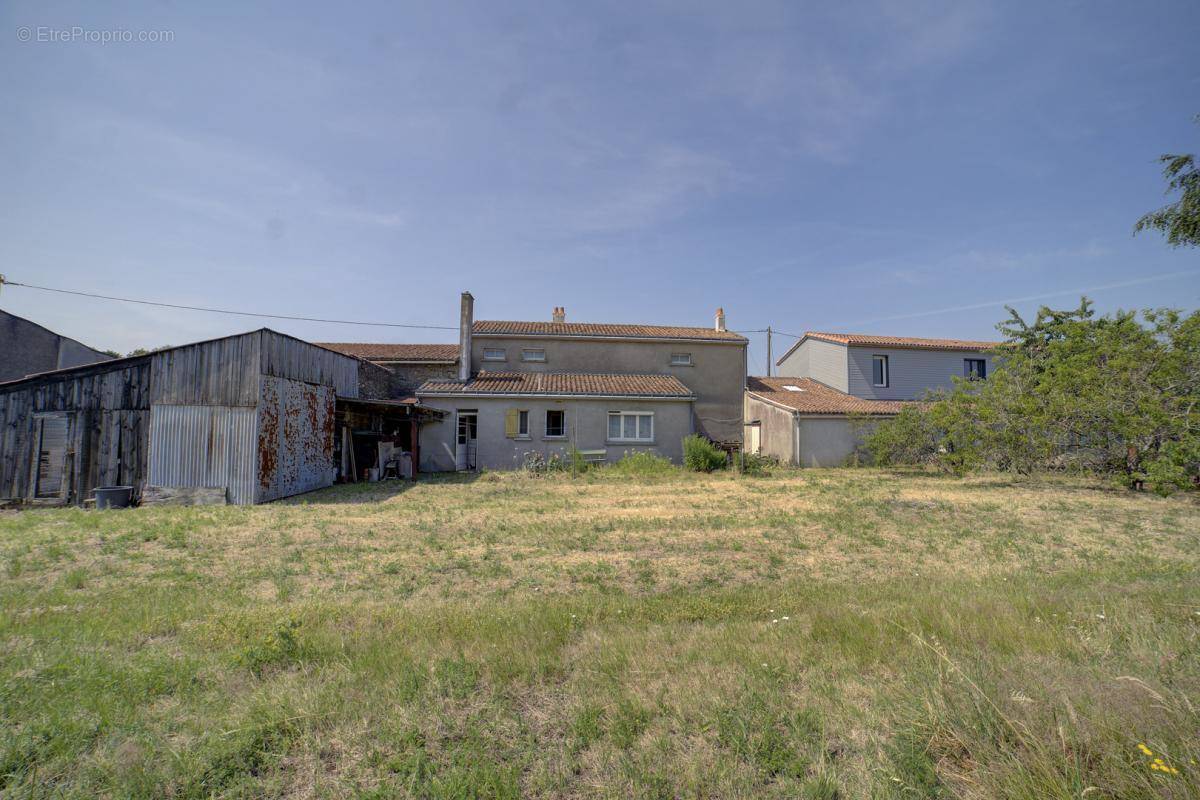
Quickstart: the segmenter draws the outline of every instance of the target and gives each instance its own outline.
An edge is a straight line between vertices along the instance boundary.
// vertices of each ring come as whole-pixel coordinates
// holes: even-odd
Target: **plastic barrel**
[[[131,502],[133,487],[129,486],[113,486],[111,487],[98,487],[94,491],[96,509],[117,508],[127,508]]]

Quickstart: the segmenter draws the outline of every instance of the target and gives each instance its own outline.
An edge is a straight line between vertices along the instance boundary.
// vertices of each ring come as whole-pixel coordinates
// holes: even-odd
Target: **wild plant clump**
[[[725,467],[727,460],[726,453],[706,438],[696,433],[683,438],[684,462],[686,469],[698,472],[711,472]]]

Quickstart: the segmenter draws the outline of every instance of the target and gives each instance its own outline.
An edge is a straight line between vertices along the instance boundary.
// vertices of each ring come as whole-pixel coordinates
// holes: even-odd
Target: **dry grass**
[[[5,620],[0,625],[0,796],[34,796],[44,788],[75,796],[504,797],[749,796],[1182,797],[1200,787],[1195,768],[1200,614],[1200,509],[1192,497],[1156,498],[1069,479],[950,478],[859,470],[776,472],[760,478],[672,473],[634,478],[601,471],[578,478],[497,475],[339,488],[256,509],[141,509],[129,512],[38,511],[0,516]],[[1169,756],[1178,773],[1150,770],[1138,742]]]

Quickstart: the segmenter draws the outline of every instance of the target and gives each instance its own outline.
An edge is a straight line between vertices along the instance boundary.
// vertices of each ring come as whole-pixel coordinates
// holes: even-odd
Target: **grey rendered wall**
[[[807,338],[779,367],[778,372],[779,376],[807,377],[843,392],[848,392],[848,380],[846,346]]]
[[[849,347],[849,393],[859,397],[875,399],[905,400],[918,399],[929,389],[952,387],[952,376],[963,377],[965,358],[982,358],[986,360],[989,376],[993,368],[993,357],[988,354],[966,351],[941,351],[860,347]],[[889,387],[876,387],[872,386],[872,359],[873,355],[887,355],[889,365]]]
[[[745,417],[748,422],[755,420],[760,420],[760,452],[764,455],[774,458],[785,464],[795,464],[795,415],[791,412],[762,401],[746,393],[745,400]]]
[[[576,340],[529,337],[498,337],[475,335],[472,339],[472,372],[483,370],[533,372],[539,371],[558,372],[672,374],[696,395],[694,410],[696,430],[718,441],[740,442],[742,435],[742,398],[745,382],[745,346],[738,343],[631,341],[609,340]],[[521,362],[522,348],[543,348],[546,352],[546,362]],[[506,349],[506,362],[482,361],[484,347]],[[670,366],[671,353],[691,353],[694,366]]]
[[[627,452],[652,451],[679,463],[682,459],[682,439],[692,432],[691,403],[684,401],[636,401],[576,399],[468,398],[444,398],[424,396],[420,399],[425,406],[451,411],[442,421],[421,426],[421,471],[454,471],[456,420],[454,412],[459,409],[476,409],[478,413],[477,467],[503,471],[519,467],[526,452],[537,451],[548,457],[552,454],[566,455],[573,446],[581,450],[606,450],[609,462],[618,460]],[[654,413],[655,442],[651,445],[607,444],[607,415],[609,411],[645,411]],[[530,411],[530,438],[525,441],[505,438],[505,412],[512,408]],[[547,439],[544,435],[545,412],[549,408],[566,410],[567,439]]]
[[[0,382],[14,380],[33,374],[109,360],[111,357],[73,340],[61,336],[37,324],[0,310]]]
[[[803,417],[799,418],[800,432],[800,454],[798,462],[801,467],[835,467],[844,465],[849,457],[854,453],[858,440],[854,426],[846,417],[831,416],[829,417]]]

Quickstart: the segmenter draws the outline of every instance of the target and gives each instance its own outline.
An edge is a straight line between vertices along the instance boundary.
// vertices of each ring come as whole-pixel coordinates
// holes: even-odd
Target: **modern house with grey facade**
[[[0,310],[0,382],[13,380],[34,374],[110,360],[113,356],[61,335],[27,319]]]
[[[683,437],[696,432],[720,443],[741,444],[747,340],[726,328],[724,312],[718,308],[712,327],[580,323],[566,322],[564,308],[555,308],[550,322],[474,320],[474,297],[464,292],[460,310],[459,372],[455,378],[429,380],[415,392],[421,405],[446,412],[445,418],[422,429],[421,469],[429,471],[517,468],[528,458],[565,458],[575,449],[592,461],[614,461],[631,452],[650,451],[680,462]]]
[[[807,332],[777,361],[778,377],[748,378],[745,403],[747,449],[799,466],[837,466],[847,462],[861,442],[862,421],[896,415],[906,403],[918,400],[931,390],[952,388],[954,377],[983,380],[990,374],[999,342]]]

